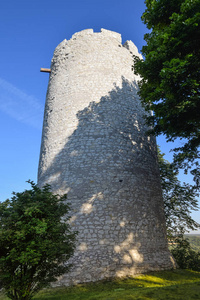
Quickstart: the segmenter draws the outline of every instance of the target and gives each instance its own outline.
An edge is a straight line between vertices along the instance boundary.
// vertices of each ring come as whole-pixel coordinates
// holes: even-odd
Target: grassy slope
[[[90,284],[84,284],[69,288],[59,288],[49,289],[42,291],[35,296],[33,300],[46,300],[44,299],[53,300],[105,300],[146,300],[150,299],[167,300],[181,300],[200,299],[200,272],[185,270],[177,270],[173,271],[156,272],[134,278],[129,278],[122,280],[107,281]],[[0,300],[7,300],[1,293]]]

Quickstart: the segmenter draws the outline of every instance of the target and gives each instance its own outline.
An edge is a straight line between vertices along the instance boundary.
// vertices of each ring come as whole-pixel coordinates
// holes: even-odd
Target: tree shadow
[[[137,94],[137,83],[122,78],[122,87],[114,86],[112,90],[98,102],[90,102],[89,106],[80,111],[76,115],[78,126],[69,137],[63,149],[57,154],[49,167],[45,171],[39,170],[38,181],[39,185],[49,183],[55,193],[68,193],[68,200],[71,204],[72,212],[71,224],[79,233],[76,252],[72,260],[74,267],[69,275],[64,275],[60,283],[65,282],[75,283],[83,281],[93,281],[116,276],[132,275],[146,271],[172,267],[165,234],[165,223],[163,209],[161,202],[161,194],[159,174],[157,163],[155,138],[146,134],[147,128],[144,122],[144,112]]]

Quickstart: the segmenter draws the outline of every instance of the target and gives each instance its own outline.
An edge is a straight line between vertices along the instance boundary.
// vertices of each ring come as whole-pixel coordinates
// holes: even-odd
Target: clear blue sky
[[[36,182],[41,138],[44,106],[49,74],[39,72],[41,67],[49,67],[55,47],[64,39],[70,39],[73,34],[84,29],[91,28],[98,32],[103,28],[121,33],[123,43],[127,40],[132,40],[140,51],[144,43],[143,37],[147,30],[140,18],[145,9],[144,1],[135,0],[35,0],[8,0],[0,2],[0,39],[1,43],[0,68],[0,122],[1,134],[0,139],[1,143],[0,154],[0,201],[10,198],[12,191],[22,191],[30,186],[25,181],[30,179]],[[170,146],[161,136],[158,141],[163,152],[168,153]],[[192,213],[195,220],[200,222],[200,212]],[[170,159],[170,155],[167,155],[166,159]]]

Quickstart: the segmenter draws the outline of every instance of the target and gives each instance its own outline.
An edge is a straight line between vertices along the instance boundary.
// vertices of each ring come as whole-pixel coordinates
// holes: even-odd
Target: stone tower
[[[102,29],[100,33],[94,33],[91,28],[74,34],[69,41],[64,40],[55,50],[51,65],[51,71],[46,100],[38,178],[38,184],[41,186],[47,183],[51,184],[53,192],[61,194],[68,193],[68,201],[72,204],[71,223],[74,229],[79,231],[76,252],[71,260],[74,265],[70,273],[60,278],[59,283],[68,285],[80,282],[94,281],[110,277],[132,275],[146,271],[168,269],[173,267],[173,260],[168,250],[164,215],[157,159],[155,138],[146,135],[146,127],[143,120],[144,112],[137,94],[137,78],[133,71],[133,55],[139,55],[136,47],[130,40],[121,45],[121,34]]]

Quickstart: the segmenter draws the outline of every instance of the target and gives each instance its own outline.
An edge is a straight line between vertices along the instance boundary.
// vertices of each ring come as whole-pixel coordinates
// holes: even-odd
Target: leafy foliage
[[[198,210],[198,202],[196,196],[198,195],[192,186],[186,183],[181,183],[177,177],[178,173],[172,164],[165,160],[163,155],[158,147],[158,156],[159,166],[161,178],[161,185],[163,194],[164,204],[164,208],[166,220],[167,233],[169,240],[174,240],[183,238],[184,233],[189,229],[194,230],[200,227],[198,223],[193,220],[190,214],[192,210]]]
[[[73,253],[75,245],[75,239],[76,233],[71,231],[68,221],[69,206],[66,202],[66,195],[60,197],[51,193],[49,184],[40,189],[31,181],[28,182],[32,185],[32,190],[26,190],[21,193],[12,193],[15,195],[10,199],[0,204],[0,279],[2,284],[6,291],[8,297],[14,300],[26,300],[31,299],[36,292],[49,283],[55,281],[57,277],[69,270],[70,266],[65,263]]]
[[[184,236],[187,241],[188,239],[188,243],[189,242],[192,249],[193,250],[197,252],[200,252],[200,234],[196,234],[192,235],[190,234],[188,234]]]
[[[200,157],[199,147],[200,145],[200,46],[200,0],[146,0],[146,9],[142,16],[143,21],[152,32],[145,35],[145,39],[148,44],[141,49],[146,60],[135,59],[135,72],[141,76],[140,87],[140,96],[146,109],[154,112],[154,116],[148,116],[148,123],[154,126],[153,132],[157,135],[164,134],[168,141],[173,141],[178,138],[182,139],[183,143],[180,147],[174,149],[175,153],[175,157],[174,162],[178,168],[184,168],[186,173],[190,168],[197,186],[200,184],[200,169],[198,161]]]
[[[179,241],[178,239],[176,245],[172,248],[171,252],[173,255],[179,267],[183,269],[190,269],[196,271],[200,271],[200,252],[193,251],[189,243],[186,239],[182,239],[182,237]]]
[[[191,269],[196,271],[200,271],[200,252],[195,252],[192,248],[188,240],[186,239],[184,234],[189,230],[194,230],[200,227],[198,223],[192,219],[191,214],[191,210],[197,210],[198,208],[197,194],[193,186],[186,183],[181,183],[177,177],[178,173],[173,164],[172,164],[164,159],[164,153],[163,155],[158,147],[158,157],[161,179],[161,184],[163,195],[164,205],[164,209],[166,220],[167,233],[168,239],[170,243],[170,248],[171,252],[175,259],[179,267],[185,269]]]

